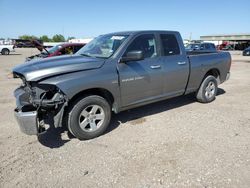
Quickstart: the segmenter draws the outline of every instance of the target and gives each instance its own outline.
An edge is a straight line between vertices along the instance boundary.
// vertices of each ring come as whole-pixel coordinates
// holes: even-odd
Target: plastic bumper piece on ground
[[[230,72],[228,72],[226,78],[227,81],[230,77]]]

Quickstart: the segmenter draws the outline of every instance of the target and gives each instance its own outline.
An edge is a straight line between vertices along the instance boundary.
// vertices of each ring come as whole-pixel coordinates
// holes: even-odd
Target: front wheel
[[[76,137],[81,140],[91,139],[100,136],[107,128],[110,122],[111,116],[111,108],[108,102],[102,97],[95,95],[91,95],[78,100],[73,104],[70,111],[69,110],[68,119],[68,128],[71,133]]]
[[[4,55],[9,55],[10,51],[8,49],[4,48],[3,50],[2,48],[1,54]]]
[[[197,100],[202,103],[207,103],[212,102],[215,98],[217,93],[218,85],[216,78],[214,76],[208,75],[203,81],[196,95]]]

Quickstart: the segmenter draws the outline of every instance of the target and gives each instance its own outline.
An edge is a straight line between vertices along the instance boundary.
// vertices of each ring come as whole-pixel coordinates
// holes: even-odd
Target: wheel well
[[[4,48],[0,51],[2,52],[4,50],[11,51],[7,48]]]
[[[204,79],[209,75],[210,75],[214,76],[217,80],[219,83],[220,79],[220,71],[218,69],[214,68],[212,69],[210,69],[206,74],[204,78]]]
[[[94,89],[90,89],[84,90],[78,93],[71,98],[69,102],[70,103],[74,102],[74,101],[83,96],[88,95],[97,95],[102,97],[107,100],[110,105],[112,106],[113,102],[114,102],[114,98],[112,94],[112,93],[105,89],[101,88],[92,88]]]

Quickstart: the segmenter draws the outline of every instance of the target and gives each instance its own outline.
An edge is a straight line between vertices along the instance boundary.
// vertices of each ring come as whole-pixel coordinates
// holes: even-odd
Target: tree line
[[[75,38],[76,37],[68,37],[67,40],[66,40],[64,36],[60,34],[57,34],[55,35],[51,38],[46,35],[43,35],[39,37],[32,35],[23,35],[19,36],[19,39],[27,40],[31,40],[38,39],[43,41],[44,42],[64,42]]]

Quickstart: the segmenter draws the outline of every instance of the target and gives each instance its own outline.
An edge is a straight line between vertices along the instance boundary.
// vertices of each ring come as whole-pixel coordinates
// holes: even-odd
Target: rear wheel
[[[9,55],[10,51],[6,48],[4,48],[3,50],[2,48],[1,54],[4,55]]]
[[[95,95],[91,95],[78,100],[73,104],[69,113],[68,118],[68,128],[71,133],[76,137],[81,140],[87,139],[91,139],[99,136],[106,130],[110,122],[111,116],[111,108],[108,102],[102,97]]]
[[[218,85],[217,81],[215,77],[211,75],[208,75],[203,81],[196,95],[197,100],[202,103],[207,103],[212,102],[215,98],[217,93]]]

